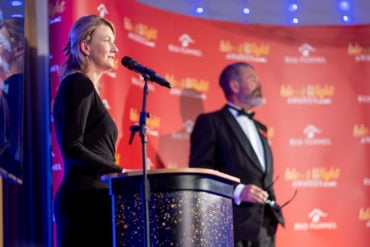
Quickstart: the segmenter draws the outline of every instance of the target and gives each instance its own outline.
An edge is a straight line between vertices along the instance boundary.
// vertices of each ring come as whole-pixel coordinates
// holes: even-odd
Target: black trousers
[[[236,240],[234,243],[234,247],[275,247],[275,237],[277,226],[277,222],[271,218],[269,214],[265,210],[265,215],[262,226],[260,229],[259,235],[258,235],[257,239],[251,240]]]
[[[55,205],[55,212],[57,236],[57,247],[111,247],[113,238],[112,229],[112,225],[111,204],[108,190],[93,190],[82,192],[76,195],[70,196],[66,194],[59,193],[56,198]]]

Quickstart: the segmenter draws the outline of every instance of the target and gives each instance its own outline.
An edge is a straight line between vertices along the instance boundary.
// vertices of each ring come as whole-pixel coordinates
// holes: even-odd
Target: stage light
[[[298,4],[294,3],[293,3],[289,5],[289,11],[292,12],[296,12],[298,9]]]
[[[22,1],[18,1],[14,0],[15,1],[11,1],[11,6],[18,7],[18,6],[22,6],[23,4],[23,2]]]
[[[351,8],[351,3],[348,1],[342,0],[344,1],[340,1],[339,4],[339,9],[342,11],[349,11]]]
[[[196,11],[198,14],[202,14],[204,11],[205,10],[201,7],[198,7],[196,10]]]
[[[345,23],[349,23],[351,20],[349,16],[345,15],[342,17],[342,19]]]
[[[250,13],[250,9],[246,7],[242,9],[242,12],[247,15],[248,14]]]
[[[11,17],[23,18],[24,16],[21,14],[12,14]]]
[[[299,23],[299,19],[295,17],[295,18],[292,19],[292,23],[294,24],[298,24]]]

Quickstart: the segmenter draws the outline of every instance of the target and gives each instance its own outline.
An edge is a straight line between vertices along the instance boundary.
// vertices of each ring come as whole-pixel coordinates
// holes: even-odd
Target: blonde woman
[[[53,110],[55,129],[64,160],[64,176],[61,184],[56,194],[54,205],[58,247],[89,246],[96,246],[107,247],[112,246],[112,229],[111,204],[107,184],[101,181],[101,175],[109,173],[122,172],[122,167],[115,165],[115,144],[117,136],[117,129],[115,124],[99,96],[99,82],[102,75],[114,66],[115,57],[118,51],[115,42],[115,30],[113,24],[109,21],[96,15],[88,15],[77,20],[70,30],[68,42],[65,48],[66,59],[61,76],[62,80],[55,101]]]

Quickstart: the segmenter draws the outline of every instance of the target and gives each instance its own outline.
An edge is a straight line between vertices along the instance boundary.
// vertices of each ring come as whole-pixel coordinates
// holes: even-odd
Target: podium
[[[179,246],[184,247],[218,246],[223,247],[233,246],[233,224],[232,201],[234,185],[239,183],[239,179],[211,169],[195,168],[178,168],[174,169],[159,169],[147,171],[147,177],[150,183],[151,190],[148,210],[149,216],[150,246],[157,247]],[[112,214],[114,243],[114,247],[129,246],[143,246],[144,222],[143,212],[144,202],[141,197],[142,175],[142,170],[135,170],[125,173],[118,173],[103,175],[102,180],[109,183],[109,188],[112,201]]]

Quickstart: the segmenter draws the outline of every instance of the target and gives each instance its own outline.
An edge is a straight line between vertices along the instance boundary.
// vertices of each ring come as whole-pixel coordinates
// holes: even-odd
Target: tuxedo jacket
[[[250,142],[235,118],[230,112],[228,106],[224,106],[221,110],[213,112],[199,115],[195,123],[191,136],[191,142],[189,166],[214,169],[232,176],[240,178],[241,184],[253,184],[260,187],[268,192],[270,200],[276,200],[274,190],[272,185],[274,169],[273,164],[273,155],[267,139],[267,127],[254,119],[264,150],[265,164],[266,168],[264,172],[256,154]],[[278,223],[284,224],[283,216],[279,207],[272,207],[268,205],[242,202],[240,205],[233,204],[234,236],[234,241],[247,240],[252,240],[257,237],[264,218],[267,216],[272,223],[272,228],[276,229]]]

